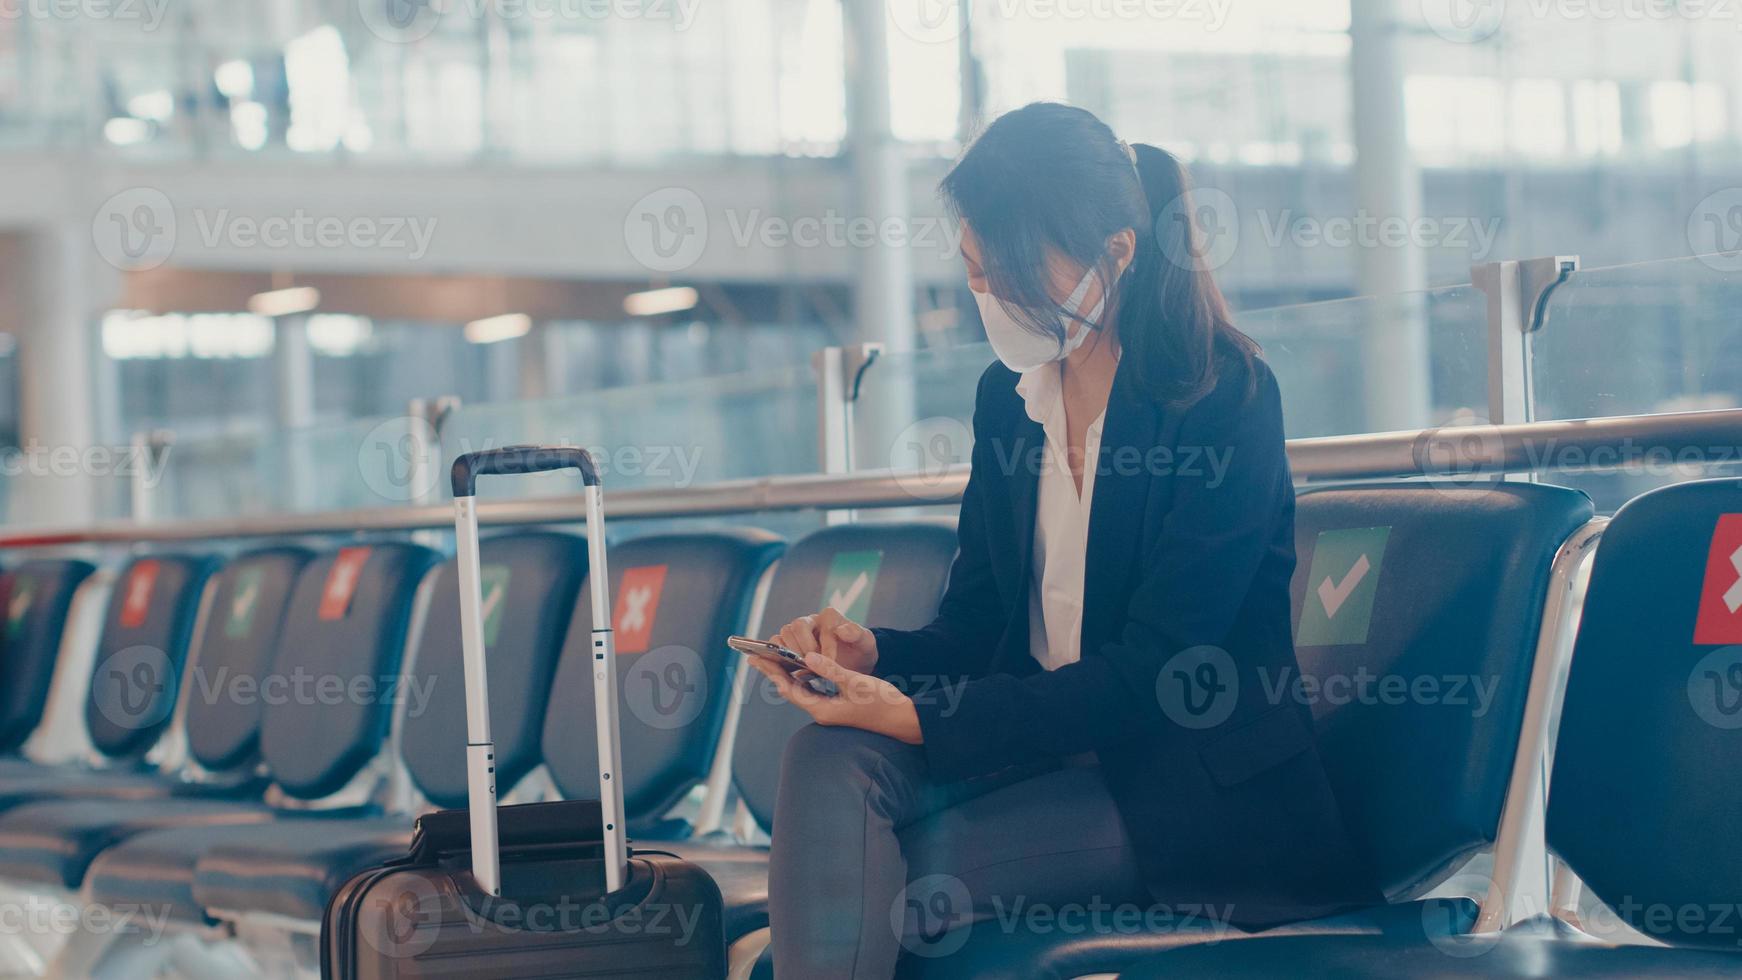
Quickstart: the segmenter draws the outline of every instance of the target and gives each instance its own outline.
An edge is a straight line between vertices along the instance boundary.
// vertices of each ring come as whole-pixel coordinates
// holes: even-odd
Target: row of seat
[[[98,767],[39,765],[15,756],[0,763],[0,879],[82,892],[85,901],[166,910],[188,924],[269,915],[312,933],[336,885],[361,868],[404,851],[416,808],[465,805],[464,710],[455,564],[416,544],[386,542],[323,553],[288,546],[249,551],[223,564],[184,555],[142,556],[120,570],[93,661],[84,721]],[[844,561],[866,578],[855,594],[869,618],[919,626],[935,608],[955,545],[946,522],[831,527],[788,548],[765,532],[738,530],[659,535],[614,544],[612,585],[621,655],[626,801],[637,838],[681,836],[684,827],[662,818],[714,769],[739,664],[722,639],[750,628],[754,601],[793,616],[820,607],[831,566]],[[584,543],[571,534],[532,532],[489,536],[482,545],[498,785],[505,794],[539,768],[559,796],[591,797],[596,781]],[[25,733],[39,722],[71,598],[93,570],[81,561],[33,561],[5,575],[25,623],[3,648],[7,676],[29,677],[37,694],[5,719],[6,730]],[[783,731],[743,737],[739,778],[743,796],[771,808]],[[737,883],[739,932],[762,924],[761,853],[718,848],[723,878]],[[390,742],[416,794],[398,813],[381,791],[339,806],[370,780]],[[168,729],[178,691],[189,766],[171,773],[145,765],[145,754]],[[790,731],[798,712],[771,702],[764,706]],[[779,574],[762,580],[784,551]]]
[[[332,890],[355,870],[404,851],[415,809],[464,805],[463,713],[454,565],[420,545],[385,542],[321,553],[285,546],[252,551],[223,564],[176,554],[136,559],[119,573],[90,677],[85,722],[104,771],[0,759],[0,879],[81,891],[84,901],[168,909],[190,926],[260,917],[311,933]],[[1024,928],[997,920],[966,923],[909,948],[901,969],[914,977],[1025,977],[1300,970],[1306,957],[1387,974],[1400,951],[1426,949],[1425,975],[1467,967],[1444,953],[1477,922],[1474,901],[1423,897],[1495,841],[1518,792],[1517,759],[1558,551],[1594,514],[1584,495],[1560,487],[1507,483],[1461,489],[1408,484],[1309,491],[1298,498],[1294,600],[1302,678],[1271,678],[1277,697],[1309,697],[1343,813],[1385,890],[1388,905],[1248,936],[1205,917],[1086,930]],[[791,544],[744,529],[661,535],[615,543],[611,562],[622,680],[625,792],[633,835],[699,860],[723,886],[729,934],[744,960],[766,941],[766,849],[745,841],[771,833],[782,745],[806,721],[724,648],[724,636],[835,605],[871,624],[914,628],[932,617],[954,552],[953,530],[939,522],[831,526]],[[1737,733],[1707,720],[1742,695],[1742,666],[1713,666],[1715,708],[1694,711],[1696,647],[1688,620],[1725,608],[1720,514],[1742,514],[1742,481],[1680,485],[1645,496],[1618,513],[1597,554],[1560,735],[1548,834],[1554,851],[1633,926],[1667,942],[1702,943],[1689,929],[1655,927],[1624,899],[1711,901],[1731,894],[1742,855],[1725,837],[1738,792],[1689,775],[1734,757]],[[556,795],[591,797],[595,775],[584,548],[572,535],[543,531],[490,536],[483,547],[499,787],[507,794],[541,770]],[[91,566],[71,561],[28,561],[0,578],[9,615],[1,643],[0,749],[16,752],[41,719],[69,608]],[[669,819],[675,804],[706,783],[715,810],[729,788],[761,835],[731,835]],[[146,754],[172,726],[184,732],[190,764],[174,774],[145,766]],[[1558,954],[1558,939],[1517,951],[1529,934],[1514,929],[1483,964]],[[1679,833],[1698,849],[1642,856],[1634,848],[1639,831]],[[400,771],[416,792],[387,791]]]

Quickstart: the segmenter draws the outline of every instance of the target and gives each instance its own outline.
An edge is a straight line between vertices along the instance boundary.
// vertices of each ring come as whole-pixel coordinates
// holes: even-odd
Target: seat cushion
[[[191,826],[156,830],[136,835],[96,856],[85,876],[85,889],[90,901],[114,908],[126,907],[145,908],[180,921],[210,921],[192,893],[195,863],[214,842],[234,827]]]
[[[232,774],[233,782],[189,782],[166,777],[152,771],[128,769],[96,770],[72,766],[21,766],[0,771],[0,812],[37,801],[85,799],[142,800],[181,797],[219,800],[254,800],[264,788],[263,780],[244,774]]]
[[[187,789],[150,771],[124,770],[93,770],[68,766],[20,766],[0,772],[0,811],[39,801],[81,799],[142,800],[169,797]]]
[[[52,800],[22,805],[0,816],[0,878],[53,884],[70,889],[78,888],[89,866],[99,853],[137,834],[162,828],[196,825],[204,827],[271,820],[272,811],[258,803],[204,799],[168,798],[124,801],[102,799]]]
[[[1411,978],[1417,980],[1464,978],[1540,978],[1544,977],[1629,978],[1653,977],[1700,978],[1734,977],[1742,973],[1742,954],[1643,946],[1616,946],[1554,934],[1558,931],[1526,923],[1495,937],[1463,937],[1434,944],[1405,936],[1294,936],[1180,950],[1150,957],[1119,975],[1130,980],[1208,976],[1223,978],[1269,978],[1287,976],[1304,980],[1361,978]]]
[[[660,843],[655,848],[673,853],[702,867],[719,886],[724,902],[724,919],[727,943],[768,925],[768,902],[767,879],[768,852],[766,848],[690,842]]]
[[[1259,933],[1247,933],[1227,924],[1228,915],[1186,908],[1132,907],[1125,913],[1103,906],[1099,913],[1085,904],[1079,917],[1067,917],[1065,909],[1048,908],[1022,912],[1012,904],[1010,914],[947,933],[934,944],[910,946],[903,954],[897,974],[905,980],[994,980],[1062,980],[1094,974],[1129,976],[1132,966],[1168,963],[1182,949],[1223,949],[1281,942],[1277,937],[1307,936],[1333,943],[1368,936],[1392,937],[1434,948],[1426,938],[1465,933],[1475,921],[1476,905],[1465,898],[1400,903],[1327,918],[1287,924]],[[1218,975],[1212,968],[1203,965],[1176,975],[1187,977]],[[764,950],[758,975],[768,977],[772,951]],[[1285,969],[1270,976],[1297,975]]]
[[[347,879],[367,868],[408,852],[413,821],[405,815],[341,820],[306,817],[278,820],[268,826],[232,828],[210,838],[210,845],[199,858],[193,870],[193,898],[206,911],[267,913],[309,922],[320,922],[328,900]]]

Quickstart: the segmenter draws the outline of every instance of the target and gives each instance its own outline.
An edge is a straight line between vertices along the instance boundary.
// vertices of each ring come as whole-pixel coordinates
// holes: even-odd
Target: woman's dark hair
[[[1173,155],[1151,145],[1134,145],[1135,162],[1108,126],[1087,110],[1057,103],[1034,103],[1000,116],[985,129],[943,180],[940,188],[950,211],[970,226],[981,247],[981,263],[994,295],[1026,327],[1064,342],[1059,316],[1081,319],[1048,294],[1047,253],[1051,248],[1086,266],[1099,263],[1104,282],[1115,272],[1106,254],[1107,239],[1124,228],[1133,228],[1137,239],[1136,256],[1115,289],[1117,334],[1125,358],[1135,358],[1139,382],[1155,397],[1175,405],[1193,404],[1217,384],[1217,347],[1222,344],[1249,363],[1259,352],[1258,345],[1234,326],[1225,300],[1203,260],[1204,240],[1190,202],[1190,179]]]

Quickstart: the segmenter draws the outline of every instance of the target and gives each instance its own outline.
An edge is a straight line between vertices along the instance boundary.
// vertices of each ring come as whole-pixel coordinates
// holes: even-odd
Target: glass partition
[[[301,429],[181,438],[139,475],[117,465],[79,484],[96,519],[131,517],[133,490],[142,476],[152,519],[209,518],[376,507],[444,500],[446,468],[460,452],[523,443],[583,445],[595,451],[611,489],[691,488],[720,481],[820,473],[817,382],[809,365],[789,363],[752,372],[588,391],[564,398],[462,406],[439,420],[387,415]],[[1742,256],[1719,255],[1578,272],[1548,295],[1544,325],[1532,337],[1536,418],[1559,419],[1733,408],[1742,403]],[[1244,312],[1238,324],[1261,343],[1280,382],[1291,439],[1483,422],[1487,400],[1486,296],[1469,284],[1416,293],[1365,297]],[[893,469],[913,476],[917,506],[948,467],[968,461],[977,380],[995,357],[987,344],[885,353],[864,372],[853,408],[850,465],[859,470]],[[1544,478],[1585,488],[1607,509],[1642,491],[1675,480],[1738,472],[1742,445],[1632,448],[1611,462],[1556,454],[1538,466]],[[53,523],[60,494],[51,481],[25,480],[6,486],[5,509],[12,523]],[[530,497],[572,493],[573,476],[554,474],[501,482],[491,495]],[[793,518],[795,529],[814,526],[815,516]]]
[[[1487,409],[1486,296],[1472,285],[1466,284],[1426,291],[1354,298],[1241,312],[1236,318],[1238,326],[1260,343],[1281,387],[1287,433],[1294,438],[1412,429],[1484,421]]]
[[[1542,327],[1531,336],[1535,419],[1561,419],[1735,408],[1742,403],[1742,251],[1579,271],[1549,294]],[[1589,491],[1606,510],[1647,489],[1688,479],[1738,474],[1742,444],[1670,449],[1639,445],[1609,461],[1584,460],[1561,454],[1543,465],[1604,464],[1591,471],[1554,478]]]
[[[420,476],[405,467],[423,421],[402,416],[365,418],[345,423],[249,434],[232,434],[172,442],[164,453],[157,475],[148,484],[151,515],[154,520],[229,517],[289,512],[313,512],[377,507],[413,501]]]
[[[795,366],[684,382],[605,389],[564,398],[506,404],[465,406],[442,421],[439,472],[460,453],[523,443],[580,445],[594,452],[608,494],[625,489],[682,488],[727,480],[818,472],[817,385],[811,368]],[[571,495],[578,485],[572,473],[552,473],[489,482],[480,492],[496,498]],[[820,525],[818,513],[738,514],[713,523],[762,527],[793,539]],[[694,521],[642,520],[611,522],[612,534],[642,534],[677,525],[694,526]],[[434,491],[444,498],[451,494],[443,478]]]
[[[971,423],[979,377],[996,358],[988,344],[977,344],[882,354],[863,375],[853,417],[853,466],[857,469],[890,469],[936,474],[957,463],[966,463],[972,442]]]
[[[1468,284],[1419,293],[1366,297],[1245,312],[1237,315],[1238,326],[1259,341],[1282,389],[1288,435],[1292,438],[1404,429],[1482,421],[1487,405],[1486,316],[1484,294]],[[916,470],[934,475],[968,459],[974,398],[979,376],[995,358],[988,344],[981,344],[884,355],[865,372],[855,410],[854,465],[862,469]]]
[[[795,367],[688,382],[607,389],[560,399],[466,406],[448,413],[437,428],[424,418],[402,415],[260,434],[232,434],[174,442],[148,481],[153,519],[208,518],[394,506],[441,501],[450,496],[445,478],[453,458],[462,452],[526,443],[581,445],[593,450],[610,489],[685,487],[725,480],[817,472],[816,384],[809,368]],[[496,482],[487,489],[490,496],[549,496],[574,492],[573,474],[548,474]],[[128,517],[124,485],[104,517]]]
[[[442,468],[459,453],[526,443],[579,445],[593,450],[608,489],[671,487],[680,488],[725,480],[816,472],[819,468],[816,383],[810,367],[792,367],[678,383],[606,389],[559,399],[463,407],[444,420],[441,429]],[[573,474],[543,474],[499,483],[488,490],[491,495],[547,496],[574,492]]]

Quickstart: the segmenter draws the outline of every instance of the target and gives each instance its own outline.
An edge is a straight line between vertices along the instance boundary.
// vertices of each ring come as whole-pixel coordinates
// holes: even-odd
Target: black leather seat
[[[841,525],[818,530],[791,545],[774,574],[762,617],[763,632],[771,634],[777,626],[826,607],[832,599],[826,591],[835,566],[871,569],[860,597],[867,623],[898,628],[918,628],[933,619],[956,548],[956,535],[950,522],[919,521],[898,523]],[[806,714],[782,701],[764,676],[752,672],[741,712],[732,757],[734,786],[761,827],[770,829],[783,751],[788,737],[810,721]],[[728,941],[767,925],[766,849],[711,841],[660,844],[704,866],[720,886],[726,901],[726,926]]]
[[[555,743],[568,752],[584,735],[591,758],[590,608],[581,580],[585,562],[581,542],[566,535],[519,535],[485,541],[486,565],[514,566],[508,581],[529,583],[523,590],[510,590],[500,636],[490,652],[498,786],[510,786],[535,767]],[[778,552],[780,540],[763,532],[745,530],[650,537],[613,546],[611,560],[622,676],[672,686],[667,694],[696,694],[707,708],[706,685],[717,682],[725,657],[691,660],[677,650],[723,648],[723,636],[742,627],[760,575]],[[329,834],[314,828],[238,828],[197,860],[193,893],[204,909],[230,915],[266,913],[317,922],[330,895],[352,874],[406,851],[412,821],[397,815],[370,821],[346,821]],[[406,722],[403,753],[414,781],[433,804],[451,808],[465,805],[464,704],[457,604],[449,604],[427,625],[416,671],[443,692],[421,716]],[[698,753],[704,777],[715,721],[656,712],[663,698],[640,701],[627,691],[623,710],[625,771],[637,774],[630,787],[656,786],[669,779],[680,797],[698,778],[684,775]],[[447,594],[458,588],[449,567],[440,588]],[[683,736],[673,741],[650,737],[649,732]],[[673,666],[686,672],[673,681]]]
[[[0,678],[0,754],[17,753],[42,719],[70,608],[77,590],[96,569],[89,563],[81,560],[45,559],[24,562],[0,576]]]
[[[413,817],[398,813],[344,820],[281,820],[268,827],[240,827],[200,841],[191,835],[152,834],[99,861],[93,872],[93,894],[121,896],[120,880],[128,877],[160,882],[166,877],[151,867],[170,869],[190,879],[187,901],[203,914],[265,913],[318,922],[328,898],[350,875],[406,851],[411,835]],[[544,706],[586,567],[585,544],[572,534],[524,532],[485,538],[479,552],[487,604],[499,607],[486,625],[497,786],[505,794],[538,765]],[[443,565],[411,668],[413,690],[428,691],[427,705],[409,704],[401,731],[401,754],[413,784],[433,805],[452,808],[466,805],[464,681],[459,619],[457,565],[451,560]],[[490,598],[499,584],[502,597]]]
[[[314,552],[299,547],[276,546],[243,553],[224,565],[211,582],[212,601],[206,628],[188,655],[197,658],[192,672],[180,685],[189,755],[198,768],[198,780],[150,770],[43,768],[24,778],[22,771],[0,775],[0,791],[35,792],[35,798],[76,798],[149,799],[164,796],[234,796],[255,794],[264,786],[253,775],[257,755],[260,711],[257,701],[224,697],[224,688],[256,682],[269,667],[292,586]],[[113,670],[92,683],[132,683],[124,670],[118,677]]]
[[[1495,839],[1516,749],[1552,560],[1562,542],[1593,515],[1585,495],[1560,487],[1511,483],[1477,489],[1400,484],[1319,490],[1298,497],[1296,520],[1297,569],[1292,584],[1299,660],[1305,677],[1271,677],[1272,697],[1306,697],[1313,709],[1322,754],[1354,839],[1362,847],[1392,904],[1270,931],[1422,937],[1463,932],[1474,923],[1474,904],[1459,898],[1425,904],[1414,900]],[[1130,917],[1102,916],[1080,930],[1030,930],[991,920],[973,924],[902,960],[902,976],[965,978],[1063,978],[1117,972],[1159,950],[1250,935],[1172,910],[1153,928],[1139,908]],[[1410,693],[1431,682],[1430,697]]]
[[[664,822],[664,814],[707,777],[729,704],[728,696],[741,656],[725,645],[726,637],[746,630],[758,584],[785,547],[781,538],[757,529],[729,529],[716,532],[664,534],[614,543],[610,555],[613,620],[618,655],[619,709],[625,806],[632,838],[669,838],[685,835],[688,827]],[[543,752],[550,775],[563,798],[598,798],[597,740],[590,654],[592,621],[588,585],[583,593],[550,697],[543,733]]]
[[[1283,968],[1293,975],[1352,977],[1708,977],[1741,975],[1742,839],[1735,818],[1742,809],[1742,783],[1729,776],[1742,761],[1742,608],[1730,609],[1742,568],[1742,480],[1726,479],[1673,485],[1641,496],[1618,511],[1598,547],[1584,604],[1555,747],[1546,828],[1548,846],[1623,923],[1668,947],[1604,944],[1543,918],[1522,923],[1497,936],[1467,937],[1459,945],[1371,939],[1288,939],[1159,956],[1123,976],[1152,977],[1210,974],[1226,977],[1272,977]]]
[[[176,786],[145,767],[143,757],[169,723],[204,590],[217,561],[205,556],[164,555],[132,560],[118,577],[95,655],[85,710],[87,736],[104,765],[99,769],[80,765],[38,766],[21,759],[0,771],[0,811],[35,800],[65,795],[140,799],[172,795]],[[58,631],[51,628],[57,620],[64,625],[71,587],[40,612],[42,628],[33,642],[50,648],[34,650],[34,657],[53,658],[58,651]],[[44,696],[50,678],[37,676],[30,683],[42,685]],[[34,690],[17,693],[26,704],[36,697]]]
[[[389,703],[382,695],[353,696],[352,692],[379,692],[397,676],[417,587],[438,556],[427,548],[405,544],[373,545],[355,565],[333,553],[301,564],[281,623],[270,615],[250,614],[246,637],[235,636],[238,663],[222,663],[229,621],[222,608],[210,621],[213,659],[203,660],[186,685],[193,702],[205,701],[198,716],[206,733],[189,741],[210,759],[253,760],[255,739],[274,786],[289,799],[314,802],[344,787],[376,754],[386,734]],[[56,800],[27,804],[0,816],[0,877],[77,888],[98,854],[138,834],[157,829],[203,825],[210,834],[219,825],[270,821],[276,810],[256,800],[182,798],[127,801]],[[225,591],[238,610],[243,592],[266,578],[247,573],[248,567],[227,578]],[[251,681],[242,672],[265,664],[253,640],[269,639],[278,632],[270,667]],[[334,602],[335,580],[348,579],[349,602]]]

